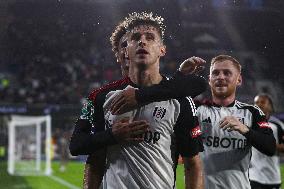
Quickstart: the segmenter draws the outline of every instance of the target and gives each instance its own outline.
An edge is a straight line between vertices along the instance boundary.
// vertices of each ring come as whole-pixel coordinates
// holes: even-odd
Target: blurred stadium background
[[[284,65],[284,2],[280,0],[135,0],[40,0],[10,0],[0,2],[0,151],[0,188],[34,188],[38,189],[53,188],[80,188],[82,183],[84,157],[67,157],[71,159],[64,169],[60,164],[60,157],[67,145],[65,143],[68,139],[85,98],[91,90],[121,77],[119,66],[115,64],[115,59],[110,47],[109,38],[116,24],[130,12],[151,11],[164,17],[167,26],[166,35],[167,55],[161,62],[161,72],[169,76],[174,73],[180,62],[191,56],[201,56],[209,62],[212,57],[222,53],[232,55],[241,61],[243,68],[244,82],[238,93],[239,100],[252,103],[254,95],[260,92],[266,92],[272,96],[276,106],[276,116],[284,121]],[[29,177],[9,176],[7,172],[8,142],[8,133],[7,122],[12,114],[25,115],[52,115],[52,139],[53,159],[52,164],[53,174],[49,177]],[[182,175],[177,182],[182,182]],[[208,75],[208,68],[204,74]]]

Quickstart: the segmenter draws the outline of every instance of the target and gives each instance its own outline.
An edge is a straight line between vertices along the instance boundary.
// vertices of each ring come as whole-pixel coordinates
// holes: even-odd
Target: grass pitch
[[[52,162],[52,167],[53,173],[51,177],[47,176],[10,176],[7,172],[7,163],[2,161],[0,164],[0,189],[78,189],[82,188],[83,172],[84,167],[84,163],[76,162],[69,162],[64,172],[59,172],[59,162]],[[184,174],[183,165],[179,165],[177,169],[177,189],[184,189]],[[284,166],[281,166],[282,180],[284,180]],[[281,189],[284,189],[283,185]]]

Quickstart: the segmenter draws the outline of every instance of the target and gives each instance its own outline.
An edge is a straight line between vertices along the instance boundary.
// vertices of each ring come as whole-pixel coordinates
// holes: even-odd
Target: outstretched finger
[[[123,118],[119,120],[119,122],[124,123],[129,123],[130,118],[128,117],[123,117]]]
[[[225,127],[230,123],[225,119],[221,121],[220,120],[220,124],[219,127],[224,129],[224,127]]]
[[[116,100],[116,101],[112,103],[110,109],[112,113],[115,113],[124,103],[124,98],[122,97]]]
[[[222,127],[221,127],[224,131],[227,130],[232,130],[231,125],[228,123],[226,124]]]
[[[113,115],[117,115],[127,112],[127,107],[125,103],[124,102],[118,106],[117,105],[117,109],[116,107],[112,112]]]
[[[136,127],[140,125],[149,125],[147,121],[143,120],[136,120],[132,122],[129,124],[130,129],[131,128]]]
[[[144,134],[148,131],[142,130],[138,130],[140,131],[133,132],[128,136],[134,138],[140,138],[138,137],[143,138],[144,136]]]
[[[123,95],[121,94],[117,94],[119,95],[115,96],[111,103],[111,106],[119,101],[121,101],[123,97]]]
[[[142,134],[147,131],[148,131],[149,127],[149,125],[148,124],[145,124],[141,125],[137,125],[137,126],[130,129],[130,132],[133,134]]]
[[[117,102],[122,100],[123,99],[123,95],[121,94],[117,94],[119,95],[115,96],[111,103],[111,105],[115,104]]]

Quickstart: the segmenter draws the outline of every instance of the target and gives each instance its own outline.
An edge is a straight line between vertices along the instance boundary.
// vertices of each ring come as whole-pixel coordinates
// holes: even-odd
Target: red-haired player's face
[[[141,25],[134,28],[130,33],[127,49],[127,54],[130,61],[130,64],[142,65],[149,66],[153,64],[159,63],[159,61],[160,57],[165,55],[165,46],[164,46],[160,35],[155,27],[145,25]]]
[[[209,84],[211,88],[212,94],[214,96],[218,98],[226,98],[235,95],[237,86],[241,85],[241,80],[242,82],[241,76],[239,71],[233,63],[229,60],[224,60],[226,61],[218,61],[210,67]]]

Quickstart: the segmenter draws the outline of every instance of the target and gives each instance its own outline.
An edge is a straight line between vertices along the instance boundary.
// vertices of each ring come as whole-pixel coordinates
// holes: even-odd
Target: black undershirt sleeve
[[[181,72],[177,71],[174,76],[170,79],[166,81],[159,84],[153,85],[149,87],[143,87],[136,91],[135,95],[137,100],[139,104],[147,104],[151,102],[157,101],[161,101],[170,99],[175,98],[180,98],[188,96],[190,96],[193,98],[197,96],[206,90],[207,84],[206,80],[203,77],[192,74],[188,75],[183,75]]]
[[[192,157],[200,152],[204,150],[201,136],[201,132],[196,115],[195,116],[196,112],[195,106],[192,99],[190,98],[181,98],[183,99],[179,99],[180,105],[181,103],[180,113],[176,124],[174,128],[174,133],[175,135],[178,154],[179,154],[183,157]]]
[[[100,93],[96,95],[95,100],[88,99],[88,101],[84,105],[82,109],[81,114],[75,125],[75,128],[72,134],[70,142],[69,149],[72,155],[76,156],[77,155],[86,155],[91,154],[108,146],[117,143],[112,133],[111,129],[105,130],[105,123],[103,109],[103,104],[105,100],[105,93]]]
[[[272,156],[275,154],[276,150],[276,143],[272,133],[271,132],[273,131],[267,131],[270,129],[262,129],[256,130],[250,129],[249,132],[244,135],[252,145],[254,147],[262,153],[268,155],[268,156]]]
[[[90,129],[91,127],[90,123],[86,120],[84,120],[78,119],[73,133],[71,139],[69,148],[71,153],[73,156],[82,155],[86,155],[94,153],[96,151],[106,147],[110,145],[115,144],[117,143],[112,133],[111,129],[108,129],[103,131],[99,131],[93,134],[89,134],[91,133]]]
[[[249,132],[243,135],[247,138],[247,139],[250,144],[262,153],[269,156],[273,156],[275,154],[276,150],[276,141],[274,137],[272,129],[270,128],[269,127],[264,114],[262,116],[259,112],[259,110],[255,109],[252,111],[253,115],[253,124],[251,128],[249,128]]]

